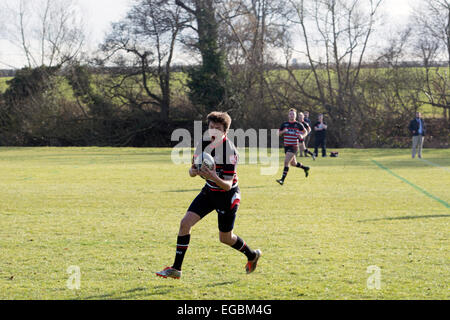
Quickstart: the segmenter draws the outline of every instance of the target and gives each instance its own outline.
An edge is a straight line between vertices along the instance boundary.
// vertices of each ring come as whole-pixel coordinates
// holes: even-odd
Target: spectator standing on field
[[[424,121],[421,116],[421,112],[416,112],[416,117],[410,122],[409,127],[408,127],[412,135],[412,158],[414,159],[416,154],[416,150],[417,148],[418,157],[422,159],[422,151],[425,133],[426,133],[426,126]]]
[[[315,149],[314,153],[317,158],[318,154],[318,148],[321,147],[322,149],[322,157],[326,157],[326,136],[327,126],[323,119],[323,114],[319,114],[318,119],[314,126],[315,138]]]

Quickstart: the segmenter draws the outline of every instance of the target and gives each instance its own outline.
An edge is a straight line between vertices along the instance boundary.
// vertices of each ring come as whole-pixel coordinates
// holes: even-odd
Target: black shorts
[[[296,145],[292,145],[294,146],[285,146],[284,149],[285,150],[285,154],[289,152],[296,154],[297,154],[298,150],[298,146]]]
[[[231,190],[226,192],[212,191],[206,186],[205,186],[193,201],[188,210],[197,214],[203,219],[209,213],[215,209],[218,213],[218,227],[221,232],[229,232],[233,230],[236,216],[240,201],[240,191],[239,187],[236,187]]]

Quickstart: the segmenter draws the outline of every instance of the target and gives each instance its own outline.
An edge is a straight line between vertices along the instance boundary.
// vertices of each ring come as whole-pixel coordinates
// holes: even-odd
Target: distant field
[[[305,178],[302,172],[292,168],[283,188],[274,181],[282,172],[270,176],[260,175],[261,164],[243,164],[238,167],[242,197],[235,230],[253,248],[260,248],[264,254],[254,274],[245,275],[245,256],[218,242],[217,213],[213,212],[194,228],[190,247],[186,255],[182,280],[157,278],[154,273],[173,262],[179,220],[204,183],[201,178],[188,178],[187,165],[175,165],[170,160],[170,149],[94,148],[0,148],[0,299],[240,299],[244,300],[263,299],[449,299],[450,243],[450,149],[425,149],[424,160],[411,160],[407,149],[340,150],[339,158],[301,159],[312,168],[310,177]],[[80,290],[69,290],[67,285],[69,266],[80,267]],[[375,274],[372,270],[379,270],[379,288],[368,285]]]
[[[420,109],[424,116],[429,118],[442,117],[442,109],[433,107],[431,105],[425,104]],[[70,100],[74,99],[72,90],[65,79],[61,84],[60,91],[63,95],[65,97]],[[172,85],[176,88],[183,85],[186,81],[186,77],[184,73],[180,72],[176,72],[172,81]],[[6,90],[8,86],[6,83],[7,80],[11,79],[11,77],[0,77],[0,93],[2,93]],[[153,86],[152,90],[157,92],[159,89],[155,83],[149,82],[149,86]],[[135,79],[130,79],[128,84],[132,86]],[[297,73],[298,74],[308,71],[302,70],[298,70]],[[423,100],[425,101],[427,100],[424,95]],[[117,82],[119,83],[121,79],[118,79]],[[286,72],[282,72],[283,75]]]
[[[10,80],[11,79],[13,78],[9,77],[0,77],[0,93],[5,93],[3,92],[7,89],[8,85],[7,86],[6,81]]]

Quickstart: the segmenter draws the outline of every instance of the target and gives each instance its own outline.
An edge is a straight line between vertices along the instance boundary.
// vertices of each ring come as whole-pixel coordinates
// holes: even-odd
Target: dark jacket
[[[410,123],[408,128],[413,136],[417,136],[420,134],[418,133],[419,127],[419,122],[417,121],[417,117],[410,122]],[[426,132],[426,126],[424,120],[420,118],[419,120],[421,121],[422,125],[422,135],[425,136]]]
[[[315,138],[318,139],[325,139],[326,137],[326,135],[327,129],[322,129],[324,130],[320,130],[318,131],[314,130]],[[314,126],[314,128],[319,126],[321,122],[317,121]],[[323,122],[324,125],[327,125],[325,124],[327,123]]]

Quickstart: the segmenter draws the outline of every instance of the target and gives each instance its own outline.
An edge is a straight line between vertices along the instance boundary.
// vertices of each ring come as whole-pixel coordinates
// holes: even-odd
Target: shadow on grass
[[[197,189],[187,189],[173,190],[159,191],[162,193],[178,193],[191,192],[198,191],[202,190],[199,188],[195,188]]]
[[[171,285],[158,285],[160,286],[148,287],[140,287],[128,290],[102,294],[103,295],[97,295],[85,297],[80,297],[76,300],[135,300],[141,298],[150,299],[151,296],[161,296],[166,295],[173,291],[175,287]],[[230,285],[239,281],[237,280],[233,281],[227,281],[208,284],[203,288],[212,288],[222,286]]]
[[[197,188],[195,189],[187,189],[171,190],[167,190],[157,191],[155,192],[168,193],[179,193],[199,191],[201,190],[201,188]],[[250,186],[248,187],[240,187],[241,190],[252,189],[262,189],[268,187],[266,186]]]
[[[216,283],[209,284],[203,287],[207,288],[223,286],[230,285],[235,283],[239,281],[237,280],[233,280],[235,281],[228,281]]]
[[[416,219],[435,218],[441,218],[450,217],[450,215],[444,215],[446,214],[442,215],[431,215],[411,216],[393,217],[381,218],[373,219],[361,220],[357,221],[360,222],[368,222],[373,221],[392,220],[411,220]]]
[[[263,189],[268,187],[267,185],[265,186],[242,186],[239,188],[244,190],[247,189]]]
[[[162,286],[150,287],[140,287],[120,292],[107,293],[102,295],[91,296],[85,297],[81,297],[77,300],[134,300],[140,297],[148,297],[158,295],[164,295],[170,293],[174,287],[170,285]]]

